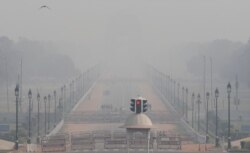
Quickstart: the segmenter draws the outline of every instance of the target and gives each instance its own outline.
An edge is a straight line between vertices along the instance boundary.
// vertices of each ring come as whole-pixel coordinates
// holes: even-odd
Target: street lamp
[[[194,122],[194,105],[195,95],[196,94],[192,93],[192,128],[194,128],[194,124],[193,126]]]
[[[45,109],[45,137],[47,133],[47,129],[46,131],[47,128],[47,124],[46,126],[47,123],[46,118],[46,109],[47,97],[45,95],[44,99]]]
[[[38,92],[37,96],[38,108],[38,113],[37,111],[38,115],[38,119],[37,130],[38,132],[37,143],[41,142],[40,141],[40,128],[39,130],[40,126],[39,128],[40,124],[39,126],[40,122],[40,95]]]
[[[30,144],[31,142],[31,103],[32,93],[30,88],[28,93],[29,103],[29,129],[27,130],[29,130],[27,143]]]
[[[54,111],[54,127],[56,124],[56,120],[57,122],[56,115],[56,108],[57,104],[56,97],[56,90],[54,90],[54,98],[55,102]]]
[[[61,101],[63,108],[63,115],[62,116],[64,121],[65,109],[65,105],[63,97],[63,87],[61,87]]]
[[[72,84],[72,93],[73,105],[75,104],[75,81],[73,79]]]
[[[185,111],[186,115],[185,113],[187,123],[188,121],[188,88],[186,88],[186,113]]]
[[[179,108],[180,106],[180,96],[179,98],[180,92],[180,83],[178,83],[177,86],[177,95],[178,103],[177,104]]]
[[[208,142],[208,103],[210,94],[208,91],[206,94],[206,145]],[[207,150],[207,148],[205,145],[205,150]]]
[[[208,91],[206,94],[207,105],[206,110],[206,143],[208,143],[208,103],[209,97],[210,95]]]
[[[65,104],[67,102],[66,97],[66,85],[64,83],[63,90],[64,90],[63,95],[65,102],[64,100]]]
[[[173,83],[174,85],[174,104],[176,107],[176,97],[175,93],[176,87],[176,82],[175,79]]]
[[[185,98],[184,91],[185,93],[185,89],[186,88],[182,87],[182,97],[183,95],[182,100],[182,116],[184,116],[185,112],[184,100],[185,102],[184,98],[185,100],[184,96]]]
[[[228,100],[228,149],[231,149],[231,143],[230,128],[230,100],[231,86],[230,81],[227,86]]]
[[[216,107],[216,143],[215,141],[216,145],[215,143],[216,147],[219,147],[219,143],[218,132],[218,107],[217,100],[219,96],[219,92],[218,88],[216,88],[215,93]]]
[[[199,92],[197,96],[198,112],[198,133],[200,129],[200,109],[201,99],[200,101],[201,98]]]
[[[15,145],[15,149],[18,150],[18,105],[19,91],[19,84],[16,84],[15,90],[16,102],[16,138]]]
[[[171,77],[170,80],[170,101],[172,105],[173,103],[173,96],[172,93],[173,95],[172,88],[172,83],[173,81]]]
[[[50,107],[51,95],[49,93],[48,98],[48,132],[50,129]]]

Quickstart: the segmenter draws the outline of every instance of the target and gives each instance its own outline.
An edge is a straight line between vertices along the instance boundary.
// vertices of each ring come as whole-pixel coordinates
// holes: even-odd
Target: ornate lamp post
[[[63,108],[63,113],[62,117],[64,121],[65,109],[65,105],[63,97],[63,87],[61,87],[61,101]]]
[[[15,138],[16,136],[15,140],[16,138],[15,145],[15,149],[18,150],[18,105],[19,91],[19,84],[16,84],[15,90],[16,102],[16,134]]]
[[[174,80],[173,82],[174,88],[173,92],[174,91],[173,95],[174,93],[174,106],[176,106],[176,94],[175,96],[176,92],[175,94],[176,86],[176,81]]]
[[[73,79],[72,84],[72,93],[73,105],[75,104],[75,81]]]
[[[215,146],[218,147],[219,147],[219,143],[218,132],[218,107],[217,100],[219,96],[219,92],[218,88],[216,88],[215,93],[216,107],[216,137]]]
[[[51,95],[49,93],[48,98],[48,131],[50,131],[50,107]]]
[[[46,114],[46,109],[47,97],[45,95],[44,99],[45,113],[45,137],[47,133],[47,124],[46,117],[47,119]]]
[[[186,88],[186,109],[185,113],[187,113],[185,115],[187,123],[188,121],[188,88]]]
[[[170,103],[173,104],[173,94],[172,87],[173,81],[171,77],[170,80]]]
[[[28,93],[29,103],[29,125],[28,134],[28,138],[27,143],[30,144],[31,142],[31,103],[32,93],[30,88]]]
[[[195,95],[196,94],[192,93],[192,98],[191,96],[192,100],[192,128],[194,128],[194,105]]]
[[[200,101],[201,98],[199,92],[197,96],[198,112],[198,133],[200,130],[200,109],[201,99]]]
[[[207,105],[206,103],[207,107],[206,105],[206,144],[209,142],[208,141],[208,105],[209,95],[210,95],[208,91],[206,94]],[[207,152],[207,144],[206,146],[205,144],[205,149]]]
[[[208,134],[208,105],[209,97],[210,95],[208,91],[206,94],[206,145],[208,142],[208,137],[209,139]],[[207,148],[205,145],[205,150],[207,150]]]
[[[177,83],[177,101],[178,99],[177,104],[179,108],[180,106],[180,99],[179,94],[180,96],[180,83]]]
[[[38,108],[38,113],[37,111],[38,115],[37,113],[38,117],[38,121],[37,128],[38,134],[37,132],[38,136],[37,139],[37,143],[41,142],[40,141],[40,128],[39,130],[40,126],[40,95],[38,92],[37,96]]]
[[[231,149],[231,143],[230,128],[230,100],[231,86],[230,81],[227,86],[228,100],[228,149]]]
[[[53,93],[54,93],[55,106],[54,107],[54,127],[56,124],[57,119],[56,116],[56,111],[57,103],[56,99],[57,101],[56,96],[56,91],[55,89]]]
[[[183,85],[182,90],[182,115],[184,118],[185,112],[185,105],[184,100],[185,102],[185,97],[184,92],[185,94],[185,89]]]
[[[63,93],[64,100],[64,104],[65,103],[67,102],[66,95],[66,85],[64,83],[63,89],[64,93],[63,91],[64,95]],[[68,103],[68,105],[69,105],[69,104]]]

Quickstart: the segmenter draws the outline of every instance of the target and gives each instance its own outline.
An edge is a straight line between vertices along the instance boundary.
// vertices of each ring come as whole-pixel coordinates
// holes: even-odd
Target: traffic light
[[[135,99],[131,99],[130,107],[131,105],[130,110],[133,112],[135,112],[135,106],[136,108],[135,103]]]
[[[147,100],[143,100],[143,112],[146,112],[148,109]]]
[[[141,113],[141,99],[137,99],[136,102],[136,112],[137,114]]]

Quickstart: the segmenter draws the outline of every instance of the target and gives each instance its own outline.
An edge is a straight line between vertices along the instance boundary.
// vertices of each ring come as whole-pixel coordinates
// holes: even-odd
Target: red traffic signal
[[[139,113],[141,113],[141,99],[137,99],[136,102],[136,111],[137,115]]]

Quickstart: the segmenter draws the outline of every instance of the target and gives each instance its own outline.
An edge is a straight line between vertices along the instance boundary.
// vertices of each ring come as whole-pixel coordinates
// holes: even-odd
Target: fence
[[[50,136],[52,137],[46,137],[42,138],[41,142],[41,146],[42,152],[62,152],[66,151],[66,142],[65,137],[61,136],[54,136],[56,137]]]
[[[181,149],[182,139],[179,135],[169,133],[164,131],[160,131],[153,137],[151,132],[148,140],[147,134],[135,133],[130,137],[128,137],[127,133],[122,131],[117,131],[113,132],[109,131],[104,131],[98,130],[100,131],[84,132],[73,132],[69,134],[59,134],[47,137],[42,138],[41,142],[41,146],[42,152],[65,152],[66,150],[77,151],[91,150],[100,149],[118,149],[122,150],[127,149],[157,149],[172,149],[178,150]],[[154,142],[156,144],[154,147]]]
[[[77,132],[79,133],[71,133],[71,150],[86,150],[86,149],[90,150],[94,150],[95,148],[95,144],[93,138],[92,133],[81,133]]]

